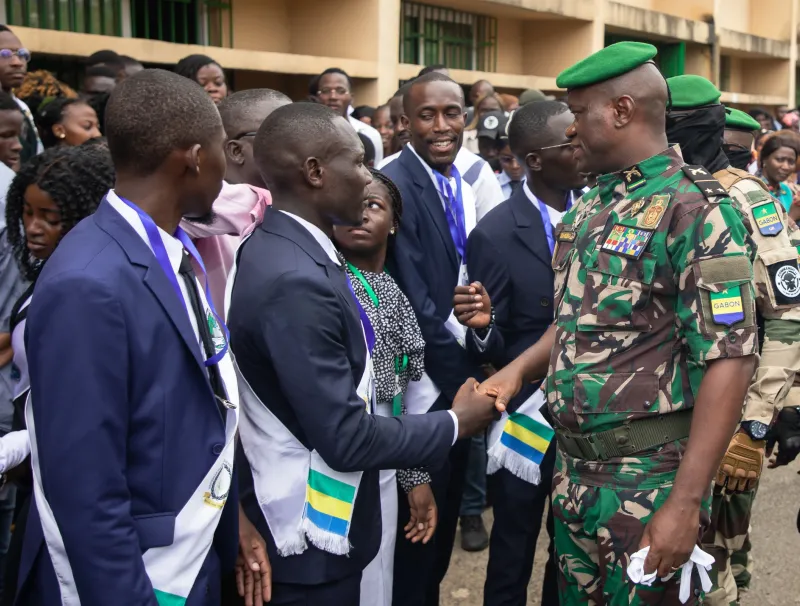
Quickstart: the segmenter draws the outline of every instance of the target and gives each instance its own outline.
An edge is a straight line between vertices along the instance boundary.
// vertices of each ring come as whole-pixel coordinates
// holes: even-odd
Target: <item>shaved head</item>
[[[283,93],[270,89],[263,88],[261,89],[250,89],[238,92],[228,96],[219,104],[218,108],[227,136],[232,139],[238,138],[243,133],[257,131],[264,119],[277,108],[291,103],[291,99]]]
[[[590,86],[569,90],[567,99],[569,107],[576,119],[567,131],[567,136],[572,140],[575,156],[581,172],[600,175],[624,169],[665,150],[668,146],[665,129],[668,92],[666,81],[653,63],[646,63],[618,77]]]

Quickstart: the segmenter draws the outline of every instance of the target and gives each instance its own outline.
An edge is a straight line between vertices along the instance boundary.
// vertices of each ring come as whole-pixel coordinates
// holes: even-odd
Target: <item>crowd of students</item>
[[[134,59],[103,50],[89,57],[79,92],[44,71],[27,73],[30,54],[10,28],[0,28],[0,121],[0,310],[0,468],[8,472],[0,496],[0,544],[4,604],[150,604],[159,606],[245,603],[436,606],[460,521],[464,550],[490,549],[484,592],[485,605],[524,604],[544,512],[549,544],[541,604],[561,604],[598,603],[629,592],[632,604],[647,603],[623,577],[588,583],[556,541],[575,540],[563,509],[549,507],[559,428],[536,380],[507,389],[509,371],[546,343],[565,293],[563,246],[576,238],[561,222],[604,171],[584,169],[574,153],[581,107],[532,90],[516,96],[499,94],[483,79],[465,95],[443,66],[429,66],[379,107],[353,106],[352,81],[336,67],[312,79],[303,103],[267,88],[230,92],[221,66],[205,55],[190,55],[170,70],[146,70]],[[682,145],[692,165],[753,167],[792,220],[800,219],[796,172],[798,144],[794,132],[761,133],[740,115],[723,134],[725,111],[712,97],[714,127],[688,137],[675,116],[666,135],[662,117],[639,126]],[[666,106],[666,84],[646,77],[652,63],[641,61],[627,71],[646,70],[621,96],[648,108]],[[627,168],[621,196],[632,194],[652,157]],[[783,464],[796,457],[786,426],[778,438]],[[622,269],[625,280],[646,280],[629,257]],[[490,538],[481,517],[489,499],[496,512]],[[638,220],[665,213],[655,195]],[[697,125],[713,118],[692,108]],[[616,71],[598,82],[625,77]]]

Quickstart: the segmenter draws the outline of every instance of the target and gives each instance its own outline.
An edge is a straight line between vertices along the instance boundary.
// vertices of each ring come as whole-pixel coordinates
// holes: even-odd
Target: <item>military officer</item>
[[[706,597],[706,603],[716,606],[725,606],[738,601],[737,585],[746,590],[752,570],[748,533],[751,509],[765,453],[767,429],[774,417],[778,401],[788,395],[800,366],[800,343],[795,336],[800,330],[800,273],[795,246],[800,245],[800,235],[781,205],[769,193],[764,183],[744,170],[731,166],[722,148],[724,130],[734,131],[736,135],[728,134],[728,144],[749,152],[752,145],[752,132],[760,126],[747,114],[732,112],[719,103],[721,93],[710,81],[698,75],[681,75],[667,80],[671,95],[672,104],[667,116],[667,134],[670,142],[680,144],[687,162],[705,166],[749,219],[753,228],[752,236],[758,250],[754,265],[756,301],[764,336],[759,367],[747,394],[740,427],[731,440],[715,480],[711,525],[702,539],[704,549],[715,556],[714,587]],[[731,565],[731,556],[738,552],[739,582],[735,580]]]
[[[755,364],[757,338],[752,271],[753,246],[748,230],[722,187],[701,167],[684,164],[678,145],[670,149],[664,132],[668,89],[653,61],[655,46],[625,41],[605,48],[559,74],[557,85],[568,90],[568,104],[576,120],[567,130],[580,171],[599,175],[596,185],[565,215],[555,234],[555,323],[537,343],[479,387],[503,405],[527,382],[546,375],[546,393],[559,447],[552,493],[560,577],[561,605],[596,604],[679,604],[680,573],[649,587],[633,584],[625,574],[633,553],[648,547],[644,570],[666,577],[687,561],[708,519],[711,483],[741,415],[741,408]]]

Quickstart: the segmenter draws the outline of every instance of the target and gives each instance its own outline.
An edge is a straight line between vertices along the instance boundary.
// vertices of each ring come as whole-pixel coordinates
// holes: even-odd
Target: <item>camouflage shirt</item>
[[[755,250],[743,217],[734,207],[720,185],[703,168],[686,166],[676,146],[625,171],[601,176],[595,186],[566,214],[556,231],[554,303],[556,307],[556,344],[552,352],[546,386],[549,407],[557,425],[582,434],[610,429],[629,421],[692,407],[708,361],[757,353],[752,261]],[[638,487],[659,486],[673,481],[686,441],[681,440],[633,456],[598,462],[571,458],[562,451],[559,466],[577,483],[599,486]]]
[[[800,406],[800,268],[798,264],[798,252],[800,248],[800,230],[788,221],[788,216],[781,203],[771,196],[763,182],[743,171],[730,167],[714,174],[753,225],[752,237],[758,248],[754,268],[757,307],[763,325],[760,363],[746,399],[743,420],[756,420],[767,424],[771,423],[776,410],[783,406]]]

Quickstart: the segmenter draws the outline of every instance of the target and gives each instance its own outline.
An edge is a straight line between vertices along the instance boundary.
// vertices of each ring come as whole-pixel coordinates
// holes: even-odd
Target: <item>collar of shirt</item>
[[[290,217],[302,225],[307,230],[323,249],[334,264],[340,265],[337,255],[337,250],[329,237],[321,230],[316,226],[298,216],[283,210],[279,211]]]
[[[419,155],[416,151],[411,143],[407,143],[406,146],[415,156],[419,161],[429,175],[437,191],[441,195],[439,184],[437,180],[433,170]],[[454,177],[450,177],[448,180],[453,188],[455,188],[456,184]]]
[[[545,203],[549,218],[551,223],[554,227],[558,224],[565,213],[554,209]],[[537,210],[540,210],[539,203],[539,199],[533,194],[528,185],[526,180],[523,180],[523,190],[531,203],[535,206]]]
[[[107,194],[106,198],[109,203],[131,226],[145,243],[152,250],[146,231],[137,213],[120,199],[113,189]],[[180,241],[163,230],[159,226],[158,231],[161,237],[167,252],[173,271],[177,274],[179,269],[184,251],[183,245]]]
[[[628,184],[641,181],[646,183],[649,179],[656,179],[671,169],[679,170],[685,164],[679,145],[676,144],[657,154],[638,163],[619,171],[598,176],[597,185],[600,203],[604,206],[614,201],[618,201],[625,197],[637,195],[638,188],[628,192]]]

